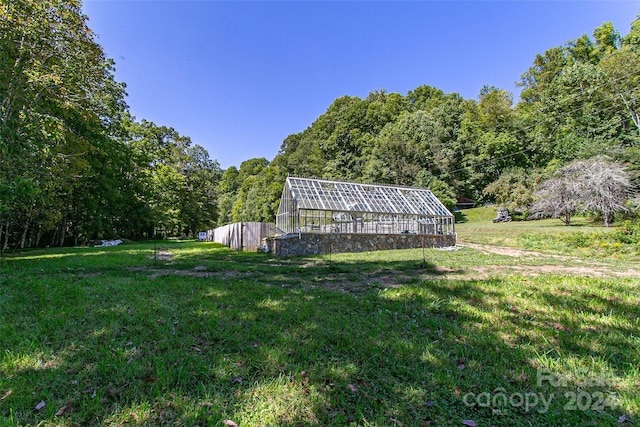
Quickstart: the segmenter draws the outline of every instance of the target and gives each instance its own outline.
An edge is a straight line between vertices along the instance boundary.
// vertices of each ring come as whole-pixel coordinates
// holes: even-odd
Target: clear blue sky
[[[116,60],[116,79],[126,83],[131,113],[137,118],[172,127],[206,149],[225,168],[253,157],[273,159],[287,135],[302,131],[324,112],[335,98],[345,95],[364,97],[371,91],[380,89],[403,94],[424,84],[475,99],[483,85],[491,85],[518,93],[515,83],[532,62],[536,54],[586,34],[591,35],[594,28],[609,20],[624,36],[640,9],[639,1],[506,1],[276,1],[84,0],[83,9],[107,56]]]

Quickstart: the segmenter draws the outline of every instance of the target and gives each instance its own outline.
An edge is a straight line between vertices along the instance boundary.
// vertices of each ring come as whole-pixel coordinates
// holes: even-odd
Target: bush
[[[636,221],[634,222],[626,220],[615,232],[611,234],[612,239],[618,242],[628,244],[633,244],[640,243],[640,223]]]

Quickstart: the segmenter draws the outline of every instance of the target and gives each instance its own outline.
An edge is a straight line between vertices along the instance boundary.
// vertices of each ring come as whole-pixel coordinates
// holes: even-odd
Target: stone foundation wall
[[[271,253],[284,257],[310,255],[317,255],[346,252],[359,252],[385,250],[400,249],[421,248],[424,243],[424,248],[454,246],[456,242],[456,235],[427,235],[403,234],[329,234],[301,233],[267,238],[263,241]]]

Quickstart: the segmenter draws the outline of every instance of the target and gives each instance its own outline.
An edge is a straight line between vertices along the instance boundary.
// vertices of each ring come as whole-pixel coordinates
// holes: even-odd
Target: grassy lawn
[[[496,214],[496,207],[484,207],[462,211],[457,216],[456,230],[462,244],[466,242],[514,247],[532,250],[537,250],[564,255],[603,259],[611,261],[620,259],[625,261],[640,262],[640,250],[637,245],[625,245],[615,238],[621,224],[615,224],[607,228],[603,227],[601,222],[596,222],[588,218],[578,216],[573,218],[571,226],[565,226],[559,219],[550,219],[534,221],[515,221],[508,223],[501,223],[493,224],[492,219]]]
[[[236,253],[214,243],[160,242],[157,261],[151,243],[105,248],[76,248],[27,252],[5,256],[0,269],[0,425],[116,425],[283,426],[311,425],[416,426],[432,425],[529,426],[637,425],[640,418],[640,277],[615,274],[631,269],[640,270],[630,254],[608,264],[608,254],[601,259],[605,275],[572,273],[590,264],[590,258],[522,257],[493,254],[469,248],[454,251],[414,250],[281,259],[262,254]],[[519,246],[523,235],[538,236],[537,250],[543,249],[546,231],[518,223],[503,224],[501,240],[492,241],[484,223],[471,220],[457,227],[463,241]]]

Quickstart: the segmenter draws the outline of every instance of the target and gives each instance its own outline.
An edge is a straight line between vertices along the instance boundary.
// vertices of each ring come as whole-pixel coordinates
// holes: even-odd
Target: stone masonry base
[[[456,235],[427,235],[405,234],[325,234],[303,233],[301,234],[292,234],[267,238],[264,241],[270,252],[283,257],[349,252],[360,252],[384,250],[418,248],[444,247],[455,246],[456,242]]]

